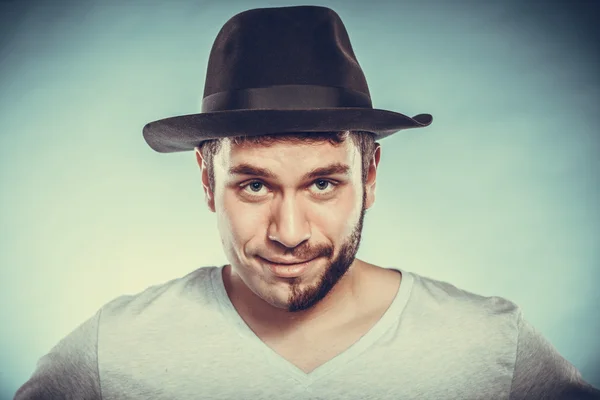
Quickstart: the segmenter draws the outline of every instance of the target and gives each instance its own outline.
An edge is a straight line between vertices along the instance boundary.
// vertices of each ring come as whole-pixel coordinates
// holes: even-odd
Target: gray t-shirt
[[[519,306],[501,297],[484,297],[459,289],[452,285],[397,268],[403,276],[399,291],[385,314],[364,336],[345,351],[309,373],[304,372],[280,356],[257,337],[237,313],[226,293],[222,278],[223,267],[205,267],[163,284],[152,286],[138,294],[121,296],[104,305],[97,313],[64,338],[46,355],[41,358],[33,375],[17,392],[15,399],[219,399],[343,400],[454,399],[600,399],[600,392],[585,382],[576,368],[559,354],[554,347],[525,320]]]

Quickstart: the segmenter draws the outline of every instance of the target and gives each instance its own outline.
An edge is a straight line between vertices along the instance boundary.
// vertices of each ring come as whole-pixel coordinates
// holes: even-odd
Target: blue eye
[[[249,196],[263,196],[264,194],[260,192],[265,188],[265,184],[259,181],[252,181],[250,182],[245,184],[241,186],[241,189]]]
[[[338,184],[334,182],[324,179],[319,179],[315,181],[314,180],[313,185],[316,189],[312,189],[316,196],[329,196],[334,194]]]
[[[312,191],[314,195],[319,196],[327,196],[332,194],[337,184],[331,181],[324,179],[320,179],[313,181],[311,187],[313,187]],[[247,195],[252,196],[264,196],[260,191],[266,187],[264,183],[259,181],[252,181],[241,186],[244,192],[245,191]]]
[[[250,187],[252,191],[259,192],[263,185],[261,182],[251,182],[248,186]],[[254,190],[255,189],[257,190]]]
[[[327,189],[327,188],[330,184],[330,182],[325,180],[319,180],[315,182],[315,183],[319,189],[323,190]]]

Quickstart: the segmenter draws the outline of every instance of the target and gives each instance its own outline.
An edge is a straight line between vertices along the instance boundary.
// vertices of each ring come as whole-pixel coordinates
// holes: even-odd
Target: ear
[[[366,198],[366,202],[365,206],[367,210],[369,208],[374,204],[375,198],[376,181],[377,169],[380,159],[381,153],[381,147],[379,143],[375,143],[375,147],[373,155],[370,163],[368,169],[367,178],[365,184]]]
[[[205,194],[205,199],[209,208],[211,212],[215,213],[214,197],[214,193],[210,188],[208,172],[206,163],[202,155],[201,151],[199,147],[194,148],[197,163],[201,171],[201,179],[203,187]]]

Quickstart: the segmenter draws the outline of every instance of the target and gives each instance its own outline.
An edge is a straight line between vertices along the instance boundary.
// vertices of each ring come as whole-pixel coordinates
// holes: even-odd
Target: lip
[[[313,259],[303,260],[295,260],[275,259],[270,259],[262,258],[266,261],[272,264],[283,265],[287,265],[291,266],[293,265],[302,264],[310,261]]]
[[[284,263],[274,262],[264,258],[259,257],[272,273],[277,276],[283,278],[292,278],[297,277],[305,273],[313,263],[318,257],[303,262],[295,263]]]

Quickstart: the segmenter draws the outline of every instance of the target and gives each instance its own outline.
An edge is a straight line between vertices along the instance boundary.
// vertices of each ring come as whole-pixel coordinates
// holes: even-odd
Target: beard
[[[287,310],[290,312],[296,312],[306,310],[312,307],[322,300],[328,294],[347,272],[354,261],[359,248],[363,226],[364,217],[366,212],[365,206],[366,200],[366,190],[363,189],[363,194],[361,212],[359,219],[348,239],[343,243],[336,258],[331,261],[330,264],[319,277],[317,283],[308,287],[301,289],[298,283],[292,279],[291,284],[291,291],[288,300],[288,305]],[[318,256],[322,256],[330,258],[334,250],[330,247],[323,247],[318,250],[307,251],[307,248],[296,248],[293,252],[294,256],[305,258],[304,254],[310,254]]]

